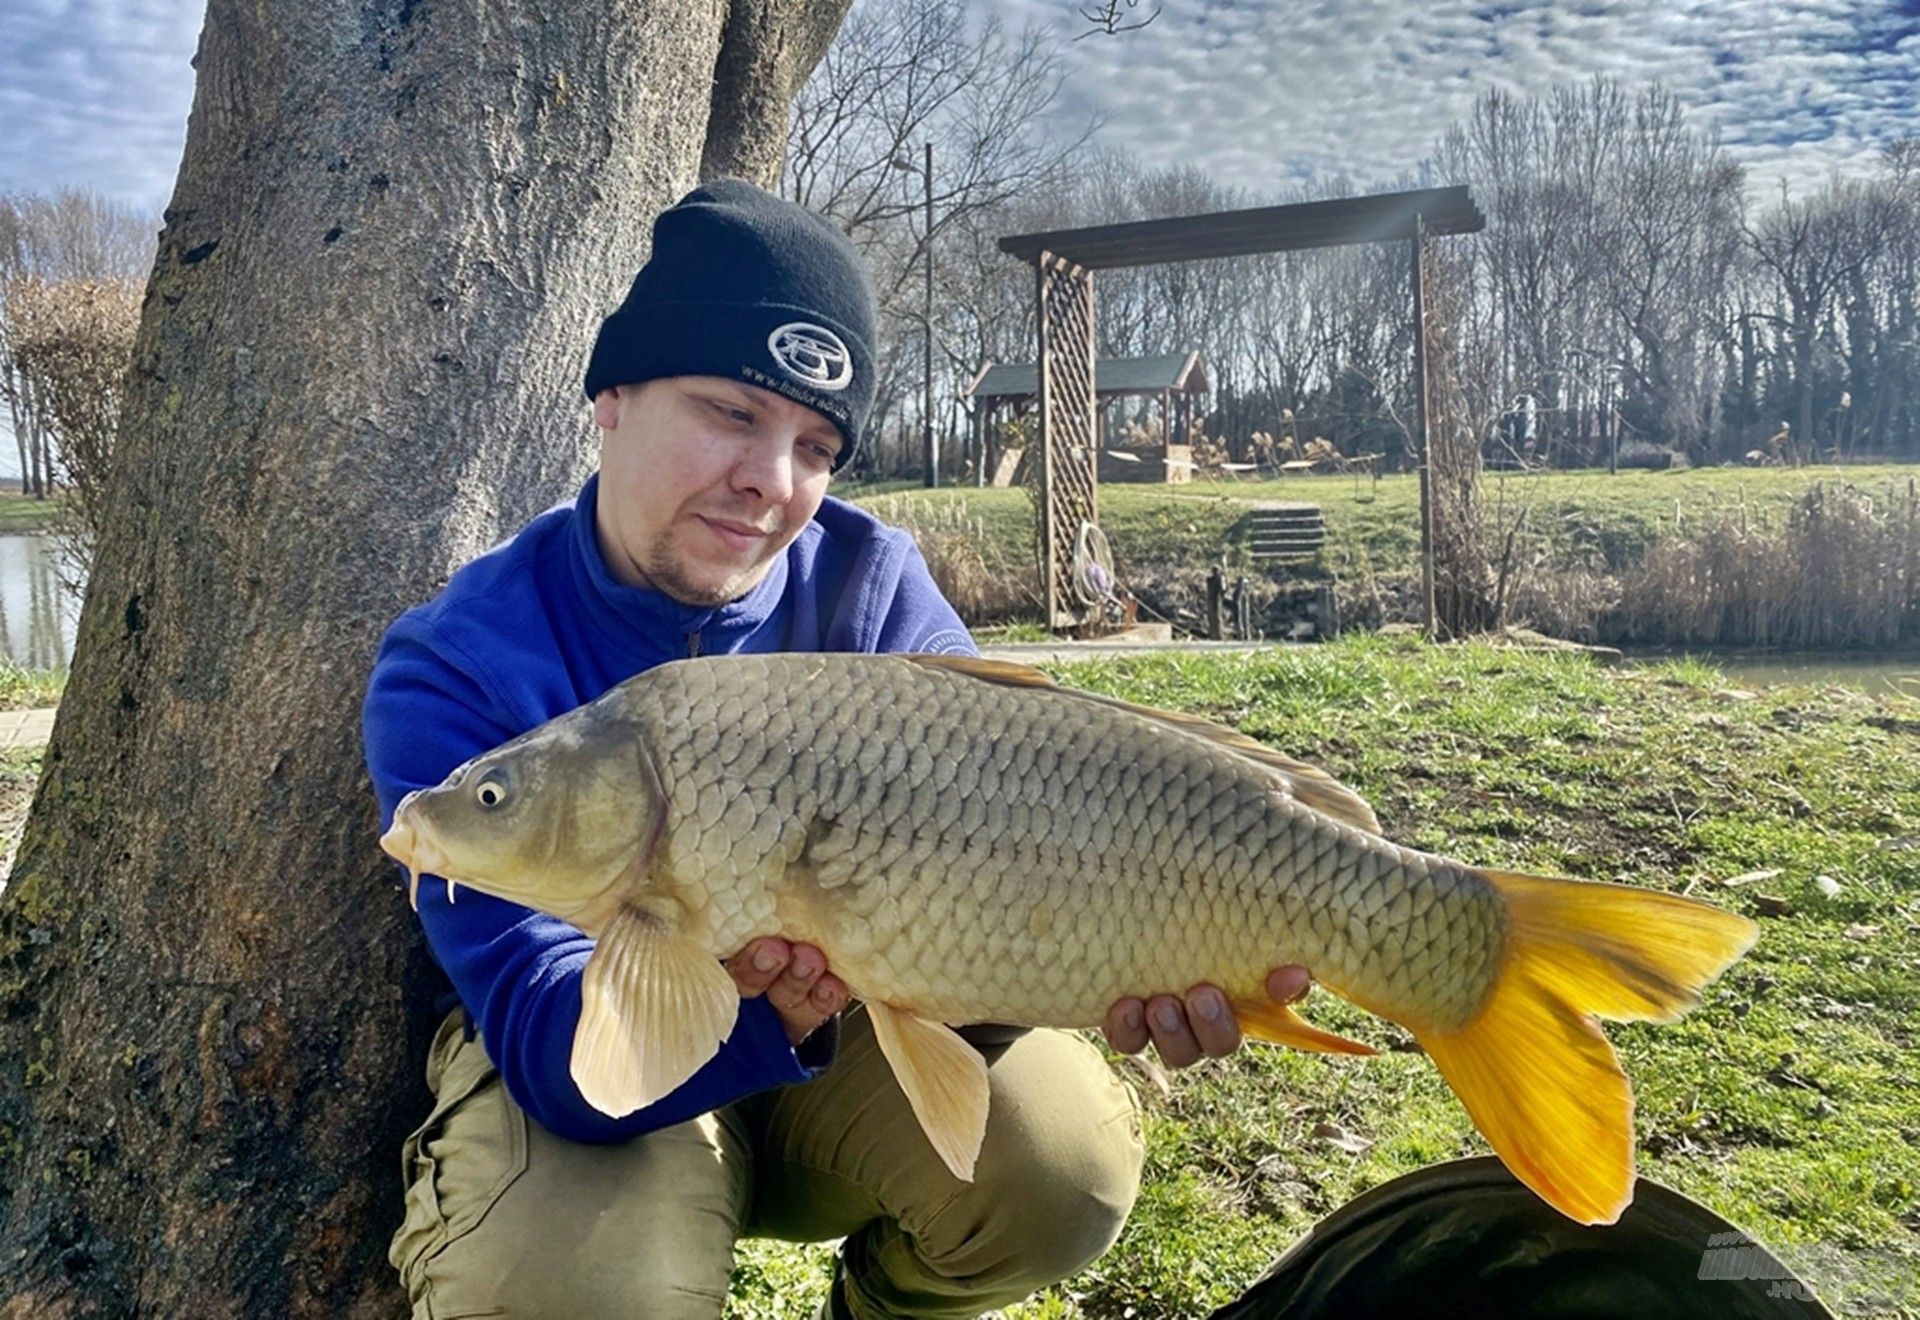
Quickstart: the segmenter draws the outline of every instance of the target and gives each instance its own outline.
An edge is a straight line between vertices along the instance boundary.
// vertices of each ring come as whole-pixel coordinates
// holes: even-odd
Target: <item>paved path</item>
[[[984,658],[1032,664],[1044,661],[1090,659],[1189,652],[1243,654],[1272,649],[1283,644],[1268,642],[1224,641],[1136,642],[1098,640],[1081,642],[998,644],[982,646],[981,653]]]
[[[55,707],[0,712],[0,748],[31,747],[42,746],[48,742],[53,728]]]

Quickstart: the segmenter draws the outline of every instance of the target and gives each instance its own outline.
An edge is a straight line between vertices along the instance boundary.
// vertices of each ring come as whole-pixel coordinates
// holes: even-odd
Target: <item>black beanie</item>
[[[656,217],[651,253],[621,306],[601,324],[584,383],[589,400],[606,388],[679,375],[717,375],[775,391],[824,415],[845,438],[835,468],[852,458],[873,399],[875,296],[863,262],[850,241],[824,217],[741,180],[706,183]]]

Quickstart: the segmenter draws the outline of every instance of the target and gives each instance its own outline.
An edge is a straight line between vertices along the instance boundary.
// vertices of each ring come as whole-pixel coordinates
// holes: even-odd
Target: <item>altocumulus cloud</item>
[[[179,164],[193,88],[192,58],[205,7],[180,0],[5,0],[0,5],[0,155],[0,192],[49,192],[81,186],[157,213],[169,197]]]
[[[1760,191],[1783,179],[1797,188],[1814,187],[1829,171],[1865,172],[1888,143],[1920,132],[1920,7],[1908,0],[1403,0],[1162,0],[1162,15],[1150,27],[1115,38],[1093,37],[1067,44],[1070,83],[1058,109],[1065,126],[1096,110],[1108,117],[1099,139],[1158,165],[1190,163],[1258,195],[1343,172],[1359,187],[1383,186],[1415,170],[1440,137],[1490,87],[1530,96],[1603,74],[1633,87],[1659,81],[1681,98],[1697,125],[1714,128]],[[156,210],[166,201],[179,160],[194,79],[190,64],[204,7],[189,0],[0,0],[0,191],[51,191],[63,186],[86,186]],[[1080,0],[975,0],[1016,28],[1032,21],[1068,36],[1085,29]]]
[[[1107,115],[1101,141],[1131,150],[1151,164],[1196,163],[1221,182],[1268,194],[1305,180],[1346,173],[1358,187],[1383,186],[1416,170],[1447,126],[1465,117],[1477,96],[1494,87],[1529,97],[1602,74],[1633,88],[1659,82],[1681,99],[1696,126],[1714,129],[1760,191],[1784,179],[1797,189],[1815,186],[1830,172],[1863,173],[1890,142],[1920,133],[1920,7],[1906,0],[1516,0],[1166,0],[1151,26],[1119,37],[1094,36],[1070,43],[1067,111]],[[995,6],[1014,25],[1029,21],[1070,35],[1086,27],[1064,0],[1007,0]]]

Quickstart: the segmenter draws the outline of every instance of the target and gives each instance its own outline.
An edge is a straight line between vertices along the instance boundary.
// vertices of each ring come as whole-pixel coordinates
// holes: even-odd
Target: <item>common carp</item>
[[[550,913],[596,937],[569,1066],[586,1100],[617,1117],[666,1097],[715,1053],[736,1022],[739,991],[719,960],[764,934],[812,944],[868,1008],[877,1039],[935,1150],[958,1178],[970,1179],[989,1116],[985,1062],[948,1024],[1094,1027],[1117,999],[1218,984],[1251,1037],[1312,1050],[1366,1055],[1370,1047],[1317,1029],[1263,992],[1270,968],[1300,963],[1329,990],[1413,1033],[1494,1150],[1542,1198],[1581,1223],[1613,1223],[1632,1198],[1632,1089],[1594,1019],[1673,1020],[1756,938],[1752,922],[1694,900],[1635,887],[1530,876],[1470,866],[1388,842],[1366,802],[1327,775],[1228,728],[1060,686],[1024,666],[945,656],[782,654],[694,659],[662,665],[471,761],[401,803],[381,845],[406,867]]]

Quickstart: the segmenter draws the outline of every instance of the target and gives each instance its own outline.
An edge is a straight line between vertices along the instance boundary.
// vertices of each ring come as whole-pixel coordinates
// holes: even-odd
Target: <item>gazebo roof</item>
[[[1100,396],[1149,395],[1166,391],[1207,393],[1210,387],[1199,352],[1193,351],[1157,356],[1099,359],[1095,365],[1095,392]],[[978,399],[998,399],[1036,396],[1040,390],[1035,362],[987,364],[965,392]]]

